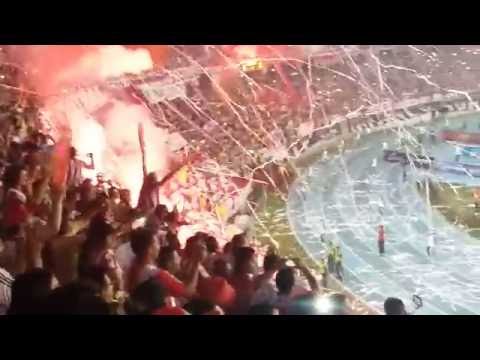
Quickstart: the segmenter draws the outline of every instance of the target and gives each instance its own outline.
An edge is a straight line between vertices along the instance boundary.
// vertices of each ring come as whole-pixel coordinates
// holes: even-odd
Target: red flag
[[[54,186],[59,187],[64,186],[66,179],[69,165],[70,153],[70,147],[71,147],[69,139],[63,136],[55,145],[54,152],[52,156],[52,170],[53,168],[52,177],[52,182]]]

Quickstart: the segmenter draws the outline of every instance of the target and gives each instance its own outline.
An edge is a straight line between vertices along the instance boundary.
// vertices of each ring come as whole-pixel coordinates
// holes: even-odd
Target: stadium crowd
[[[9,314],[43,313],[64,314],[109,314],[113,313],[170,315],[194,314],[292,313],[296,297],[300,292],[302,296],[313,297],[319,290],[316,279],[298,259],[291,267],[273,251],[263,258],[263,270],[257,270],[257,255],[245,233],[236,235],[221,249],[216,239],[204,233],[196,233],[181,245],[177,237],[177,230],[181,225],[176,214],[157,202],[151,173],[146,178],[138,206],[132,207],[128,191],[103,184],[94,184],[81,176],[81,169],[94,165],[76,159],[74,148],[70,149],[70,160],[65,182],[57,183],[49,154],[53,146],[45,135],[35,130],[22,132],[25,122],[18,126],[12,121],[9,127],[13,133],[4,161],[2,189],[2,288],[11,287],[11,296],[2,291],[2,305]],[[307,289],[298,284],[296,271],[301,272],[308,281]]]
[[[10,314],[151,314],[159,315],[212,314],[283,314],[312,312],[313,302],[320,290],[316,278],[297,258],[291,265],[272,250],[261,259],[245,233],[237,234],[221,248],[216,238],[204,233],[196,233],[181,244],[177,236],[178,229],[183,225],[175,212],[170,212],[157,200],[156,189],[160,182],[151,174],[146,174],[138,205],[133,208],[128,190],[116,188],[106,181],[93,182],[82,177],[82,169],[94,168],[93,155],[88,163],[78,159],[74,148],[68,149],[69,157],[66,174],[59,174],[55,159],[59,144],[39,130],[35,120],[38,116],[38,108],[28,96],[13,96],[10,89],[2,88],[3,112],[2,130],[0,137],[2,144],[1,230],[0,277],[0,304],[3,312]],[[307,280],[306,287],[299,279],[300,274]],[[15,84],[15,70],[10,74]],[[259,259],[264,269],[258,269]]]
[[[159,181],[149,174],[145,178],[138,205],[133,207],[128,190],[117,188],[105,181],[95,183],[82,177],[82,169],[95,167],[93,156],[88,163],[77,159],[74,147],[69,150],[69,166],[64,178],[59,179],[54,159],[55,140],[39,131],[36,99],[8,88],[18,82],[19,71],[10,67],[0,69],[3,85],[0,89],[0,141],[1,191],[0,312],[11,314],[150,314],[154,315],[293,314],[319,314],[318,300],[324,290],[310,270],[298,259],[281,258],[274,247],[261,256],[247,233],[237,234],[223,246],[208,233],[195,233],[182,244],[177,236],[182,223],[177,214],[159,203],[155,193]],[[315,133],[315,141],[340,131],[337,126],[330,127],[329,118],[333,115],[344,115],[386,97],[403,97],[412,92],[417,96],[432,90],[420,77],[399,67],[418,68],[418,72],[438,67],[427,65],[439,56],[437,50],[425,49],[420,61],[405,49],[398,54],[386,49],[376,53],[381,62],[397,66],[379,68],[384,77],[379,79],[377,63],[361,52],[329,66],[319,64],[298,66],[280,65],[260,74],[244,74],[235,92],[218,95],[208,78],[189,85],[189,98],[158,104],[155,109],[161,125],[175,129],[193,146],[244,176],[249,176],[254,168],[273,155],[269,150],[283,148],[283,159],[295,156],[311,143],[311,136]],[[458,78],[437,69],[426,75],[444,88],[457,86]],[[335,294],[331,296],[331,314],[349,314],[346,295]],[[385,306],[387,313],[405,313],[404,305],[395,299],[387,299]],[[281,71],[287,74],[287,81],[281,78]],[[381,80],[390,87],[379,86]]]

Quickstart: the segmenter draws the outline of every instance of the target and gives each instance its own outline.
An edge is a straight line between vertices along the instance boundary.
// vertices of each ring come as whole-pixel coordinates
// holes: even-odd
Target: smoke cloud
[[[81,156],[90,152],[94,154],[96,168],[94,173],[84,172],[87,176],[93,178],[96,172],[101,172],[132,192],[132,198],[135,204],[143,179],[140,150],[137,133],[138,124],[142,123],[144,127],[147,155],[147,167],[149,171],[165,172],[169,153],[165,144],[168,134],[164,131],[154,126],[152,116],[148,109],[141,105],[122,100],[106,92],[98,90],[81,91],[63,96],[57,96],[70,87],[100,84],[110,78],[130,74],[139,74],[154,67],[154,63],[148,49],[137,47],[133,48],[116,45],[101,46],[91,45],[53,45],[43,46],[13,46],[10,51],[15,60],[23,65],[27,70],[31,84],[44,100],[45,111],[54,128],[60,128],[63,122],[67,122],[71,135],[71,141]],[[108,104],[100,119],[94,112]]]

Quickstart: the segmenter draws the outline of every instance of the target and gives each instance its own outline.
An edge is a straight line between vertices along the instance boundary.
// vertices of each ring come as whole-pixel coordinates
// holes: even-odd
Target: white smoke
[[[114,77],[118,77],[124,74],[138,74],[149,69],[153,68],[153,62],[147,49],[140,49],[130,50],[118,45],[100,46],[96,51],[89,52],[78,60],[78,62],[58,74],[58,80],[59,84],[66,85],[74,83],[96,82],[105,80]]]
[[[84,157],[88,153],[93,153],[96,167],[94,171],[85,171],[85,175],[93,179],[96,173],[101,172],[124,187],[130,189],[135,204],[143,180],[141,154],[138,138],[138,124],[143,123],[147,156],[147,170],[160,173],[165,173],[169,154],[166,145],[168,133],[154,126],[152,116],[148,109],[142,106],[119,100],[109,93],[94,88],[90,90],[72,90],[72,87],[102,83],[111,78],[129,74],[139,74],[153,68],[154,64],[148,50],[140,48],[131,50],[119,45],[95,46],[36,46],[16,46],[13,50],[19,60],[28,68],[33,84],[45,98],[45,113],[50,114],[50,121],[54,122],[53,127],[66,118],[71,130],[72,145],[77,148],[80,157]],[[107,104],[112,104],[102,115],[102,119],[96,119],[92,115],[98,109]],[[68,94],[62,96],[49,96],[61,94],[66,90]]]

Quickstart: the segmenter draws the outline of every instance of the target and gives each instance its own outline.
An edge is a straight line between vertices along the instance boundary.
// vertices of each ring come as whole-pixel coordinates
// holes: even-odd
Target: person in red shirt
[[[180,258],[175,248],[170,246],[161,247],[157,262],[159,269],[154,278],[158,280],[165,288],[170,296],[180,298],[187,298],[191,296],[196,288],[196,278],[193,284],[184,284],[183,282],[176,278],[176,276],[180,271]]]
[[[234,304],[236,293],[234,288],[229,284],[228,280],[230,277],[230,271],[228,262],[223,258],[220,257],[215,260],[211,268],[211,275],[209,278],[203,279],[199,286],[199,297],[203,300],[219,306],[228,311]]]
[[[211,277],[203,280],[201,284],[199,285],[198,296],[199,299],[206,301],[219,306],[223,309],[230,309],[234,304],[236,297],[236,291],[228,282],[224,277],[216,276]]]
[[[385,238],[384,225],[380,225],[378,229],[378,246],[380,255],[383,255],[385,252]]]
[[[192,275],[188,282],[183,282],[176,278],[170,271],[178,273],[178,266],[173,259],[169,259],[169,249],[160,249],[158,240],[151,231],[145,228],[141,228],[133,231],[131,235],[131,247],[135,255],[135,258],[126,276],[127,291],[133,291],[144,282],[152,278],[162,285],[168,296],[176,298],[189,298],[194,294],[197,286],[198,276],[198,263],[193,271]],[[157,264],[159,257],[164,268],[159,268]],[[172,248],[171,256],[174,256]]]
[[[177,306],[166,305],[158,309],[153,311],[152,314],[153,315],[175,316],[184,315],[189,315],[189,313],[182,308]]]

